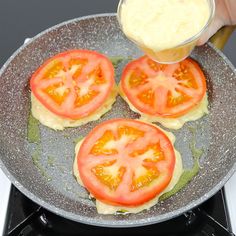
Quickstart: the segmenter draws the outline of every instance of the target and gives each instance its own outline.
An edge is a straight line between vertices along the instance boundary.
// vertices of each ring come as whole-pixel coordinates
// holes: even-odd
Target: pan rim
[[[114,221],[105,219],[94,219],[90,217],[83,216],[67,211],[52,205],[46,202],[42,199],[31,192],[19,182],[16,179],[8,170],[5,166],[3,162],[0,157],[0,167],[11,182],[17,188],[25,195],[33,201],[49,211],[73,221],[96,226],[117,228],[126,227],[135,227],[148,225],[158,223],[169,220],[178,216],[190,210],[204,202],[214,195],[218,191],[221,189],[236,170],[236,162],[233,166],[220,182],[217,184],[208,192],[200,198],[179,209],[158,216],[154,216],[144,219],[140,219],[138,223],[132,223],[132,220],[118,220],[118,219]],[[43,35],[62,26],[75,22],[88,19],[102,17],[113,17],[117,15],[116,13],[103,13],[101,14],[97,14],[89,15],[68,20],[53,26],[41,32],[35,36],[31,38],[28,42],[24,44],[16,50],[4,64],[0,70],[0,76],[2,75],[7,67],[18,54],[23,50],[32,42]],[[236,73],[236,69],[226,56],[218,49],[210,43],[208,45],[217,52],[219,56],[223,59],[234,73]]]

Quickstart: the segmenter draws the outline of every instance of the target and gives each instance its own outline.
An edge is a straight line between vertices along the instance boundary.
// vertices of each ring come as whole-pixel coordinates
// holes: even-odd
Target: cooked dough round
[[[115,102],[117,94],[117,88],[115,85],[110,96],[105,102],[98,110],[86,117],[76,120],[69,119],[63,118],[55,114],[50,111],[37,100],[33,94],[31,94],[31,107],[32,115],[37,119],[44,125],[55,130],[62,130],[67,127],[77,127],[85,124],[89,122],[97,120],[100,118],[112,108],[112,104]]]
[[[178,151],[174,149],[175,157],[175,164],[173,174],[171,180],[166,188],[152,199],[145,203],[134,207],[130,207],[119,205],[121,206],[116,206],[105,203],[97,199],[96,200],[96,205],[98,213],[103,214],[115,214],[116,212],[123,211],[131,213],[137,213],[144,210],[144,209],[148,209],[158,203],[158,198],[164,193],[169,191],[175,186],[179,179],[181,175],[183,170],[182,165],[182,161],[181,156]],[[84,141],[84,139],[77,143],[77,144],[75,148],[75,158],[73,166],[73,172],[77,180],[80,185],[84,186],[84,185],[80,177],[80,174],[78,168],[77,157],[81,146]],[[175,140],[175,136],[172,133],[164,131],[161,129],[166,135],[169,139],[173,145]]]

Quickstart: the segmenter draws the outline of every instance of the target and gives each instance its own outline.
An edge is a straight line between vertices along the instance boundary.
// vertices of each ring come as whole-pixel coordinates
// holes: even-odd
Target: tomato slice
[[[175,64],[165,65],[156,62],[145,56],[140,58],[129,63],[125,68],[123,72],[120,85],[123,92],[133,106],[142,113],[154,116],[167,117],[178,117],[183,115],[190,111],[194,107],[200,103],[206,92],[206,79],[199,65],[193,60],[189,58],[181,62]]]
[[[128,119],[114,119],[102,123],[94,128],[86,137],[81,146],[77,156],[77,167],[83,184],[94,197],[99,200],[112,205],[127,206],[135,206],[143,204],[152,199],[164,190],[172,179],[175,163],[175,155],[173,145],[166,135],[159,129],[155,126],[140,121]]]
[[[108,98],[115,83],[114,76],[114,69],[112,63],[105,56],[94,51],[84,50],[71,50],[56,55],[46,61],[43,65],[39,67],[33,75],[30,81],[30,86],[33,94],[42,104],[52,112],[58,115],[66,118],[77,119],[87,116],[97,110],[104,102]]]

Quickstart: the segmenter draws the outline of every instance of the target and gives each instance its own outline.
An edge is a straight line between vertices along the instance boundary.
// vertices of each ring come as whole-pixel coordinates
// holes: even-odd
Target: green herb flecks
[[[124,60],[125,60],[125,58],[121,56],[115,56],[113,57],[109,57],[109,58],[113,65],[115,69],[118,68],[119,64]]]
[[[62,174],[66,173],[67,171],[65,166],[58,164],[57,167],[60,171]]]
[[[109,58],[113,65],[115,69],[117,69],[120,63],[124,61],[128,61],[127,62],[133,59],[132,58],[131,56],[126,57],[122,56],[112,56],[114,57],[109,57]]]
[[[43,177],[44,177],[48,180],[46,181],[51,181],[52,178],[49,176],[43,166],[41,165],[40,160],[42,151],[41,148],[41,139],[39,125],[39,121],[33,117],[32,113],[30,112],[28,120],[27,134],[27,138],[28,142],[33,144],[34,146],[35,144],[34,149],[32,155],[32,159],[33,163],[39,171]]]
[[[129,211],[125,210],[126,209],[122,209],[120,210],[119,210],[114,214],[119,215],[125,215],[129,214]]]
[[[178,182],[171,191],[165,193],[158,199],[161,201],[162,201],[170,197],[175,194],[187,185],[198,173],[200,168],[199,161],[204,152],[203,148],[200,149],[196,147],[196,128],[190,127],[189,128],[189,129],[193,136],[191,141],[189,145],[193,158],[194,163],[192,168],[188,170],[184,170]]]
[[[44,168],[40,163],[41,151],[41,149],[38,145],[37,147],[33,154],[32,155],[33,164],[35,165],[42,175],[44,177],[48,180],[46,181],[51,181],[52,179],[46,172]]]
[[[70,134],[64,134],[62,135],[66,138],[70,138]]]
[[[84,137],[82,136],[80,136],[76,138],[73,140],[74,145],[75,144],[76,144],[81,141]]]
[[[33,117],[32,113],[30,112],[28,121],[27,138],[30,143],[39,143],[40,141],[40,136],[39,121]]]
[[[47,165],[51,167],[54,167],[55,165],[55,157],[51,156],[48,156],[47,159]]]

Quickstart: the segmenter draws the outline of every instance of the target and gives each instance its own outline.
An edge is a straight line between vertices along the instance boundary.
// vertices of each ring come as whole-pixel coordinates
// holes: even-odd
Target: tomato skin
[[[176,118],[184,115],[199,104],[202,100],[206,93],[206,79],[204,74],[197,62],[192,59],[188,58],[183,61],[179,63],[167,65],[157,63],[153,61],[149,58],[147,56],[143,56],[127,64],[122,73],[122,76],[120,84],[121,90],[127,98],[130,103],[140,112],[148,115],[161,117],[166,118]],[[145,83],[141,85],[136,89],[131,88],[128,84],[132,73],[133,72],[140,70],[145,72],[139,76],[143,78],[143,81],[151,81],[156,76],[160,75],[174,78],[175,73],[182,67],[186,67],[188,71],[189,77],[192,80],[191,83],[197,83],[198,88],[194,88],[190,86],[189,91],[192,89],[191,93],[193,93],[192,96],[187,99],[186,100],[187,96],[182,92],[185,101],[176,105],[170,105],[167,103],[168,99],[166,98],[170,91],[168,91],[167,85],[155,88],[155,83],[151,82],[149,87],[153,94],[151,92],[149,98],[152,96],[154,98],[149,99],[149,107],[145,104],[139,101],[141,98],[136,95],[137,90],[145,86],[148,87]],[[158,69],[154,71],[147,65],[147,61],[152,61]],[[155,100],[153,101],[155,108],[151,107],[150,101]],[[159,102],[158,104],[157,100],[163,100],[163,103]],[[186,92],[188,88],[184,88]],[[171,80],[175,83],[174,79]],[[148,103],[148,99],[146,102]]]
[[[79,50],[75,49],[73,50],[69,50],[58,54],[50,58],[43,63],[33,74],[30,80],[30,87],[33,94],[46,108],[58,116],[66,118],[76,120],[88,116],[97,110],[105,101],[109,96],[111,92],[115,85],[114,72],[114,68],[112,64],[108,58],[102,54],[95,51],[87,50],[83,49]],[[56,104],[46,93],[39,88],[40,83],[44,80],[43,76],[47,71],[47,67],[52,67],[58,63],[62,63],[65,68],[67,69],[69,65],[69,60],[75,59],[73,58],[88,59],[89,63],[91,60],[98,61],[98,62],[102,68],[102,72],[106,80],[107,80],[106,85],[101,91],[99,95],[99,99],[95,99],[94,102],[90,102],[86,108],[86,106],[82,106],[78,108],[72,105],[69,107],[65,106],[61,105]],[[74,94],[70,95],[71,104],[75,102],[76,96],[75,92],[73,91]],[[72,92],[74,84],[72,86],[72,81],[68,87]],[[99,90],[98,86],[95,88]]]
[[[151,200],[165,189],[168,185],[171,180],[173,173],[175,165],[175,157],[174,150],[173,146],[167,136],[161,130],[154,126],[137,120],[125,119],[114,119],[102,123],[94,128],[86,137],[80,147],[80,149],[77,155],[77,167],[79,171],[80,177],[84,185],[89,192],[97,199],[105,203],[116,206],[122,206],[133,207],[141,205]],[[158,177],[159,179],[154,181],[156,181],[154,186],[148,185],[134,191],[131,191],[129,187],[131,180],[127,176],[132,176],[131,174],[127,174],[132,171],[127,168],[127,173],[126,177],[124,175],[121,183],[116,190],[112,190],[97,180],[92,173],[91,168],[94,163],[98,164],[100,160],[98,158],[108,158],[104,155],[99,156],[95,159],[90,160],[91,156],[89,152],[92,142],[98,138],[100,133],[101,132],[108,128],[112,129],[114,131],[116,125],[117,127],[128,124],[132,124],[136,127],[141,127],[145,130],[149,130],[158,136],[155,137],[160,138],[165,151],[165,160],[159,162],[164,170]],[[125,159],[123,160],[121,159],[116,161],[124,164],[129,162]],[[137,165],[137,169],[140,166],[134,163],[132,165]],[[126,164],[131,165],[132,163]]]

